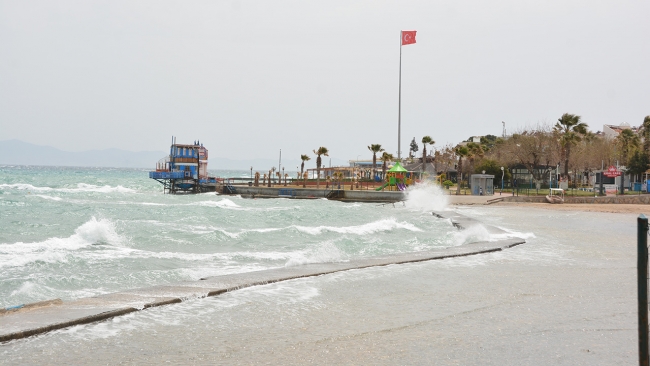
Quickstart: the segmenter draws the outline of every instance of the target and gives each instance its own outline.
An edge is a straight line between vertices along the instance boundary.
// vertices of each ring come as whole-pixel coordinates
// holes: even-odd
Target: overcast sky
[[[539,122],[553,123],[565,112],[577,114],[596,132],[605,124],[640,124],[650,109],[650,2],[645,0],[527,1],[404,1],[356,0],[296,1],[10,1],[0,0],[0,140],[16,139],[71,151],[111,148],[166,151],[173,135],[186,144],[200,138],[212,155],[241,159],[276,156],[279,149],[292,159],[325,145],[334,157],[344,159],[369,158],[368,144],[377,143],[396,155],[397,139],[399,48],[400,30],[417,30],[417,43],[402,47],[402,153],[407,156],[410,139],[430,135],[439,147],[476,135],[501,134],[503,120],[509,132]]]

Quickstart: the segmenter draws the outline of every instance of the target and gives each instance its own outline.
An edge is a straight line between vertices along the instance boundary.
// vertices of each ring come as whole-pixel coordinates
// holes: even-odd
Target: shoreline
[[[619,214],[643,214],[650,215],[650,205],[641,203],[574,203],[552,204],[545,202],[537,202],[507,201],[509,200],[498,201],[498,198],[506,198],[506,196],[501,196],[497,195],[491,196],[445,195],[448,199],[448,206],[467,206],[480,205],[506,207],[525,207],[542,209],[552,211],[567,211],[590,212],[616,213]],[[497,200],[494,202],[488,202],[493,200]]]

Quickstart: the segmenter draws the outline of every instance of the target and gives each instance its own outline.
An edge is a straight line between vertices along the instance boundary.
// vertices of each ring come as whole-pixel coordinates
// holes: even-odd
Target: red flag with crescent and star
[[[416,31],[402,31],[401,34],[402,35],[401,40],[402,40],[401,45],[407,45],[416,43]]]

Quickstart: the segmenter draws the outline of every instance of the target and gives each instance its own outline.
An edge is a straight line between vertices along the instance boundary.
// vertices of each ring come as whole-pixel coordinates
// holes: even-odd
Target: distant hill
[[[5,165],[69,166],[90,167],[154,168],[158,160],[169,153],[165,151],[145,151],[135,152],[117,149],[93,150],[81,152],[70,152],[47,146],[37,145],[17,140],[0,141],[0,164]],[[251,166],[256,170],[264,171],[278,165],[278,160],[270,159],[258,159],[236,160],[219,157],[215,157],[211,154],[209,165],[209,170],[249,170]],[[295,167],[300,165],[301,161],[296,159],[282,160],[285,171],[295,171]],[[332,157],[332,166],[347,166],[349,162]],[[306,168],[315,168],[314,158],[306,163]],[[325,157],[322,162],[329,167],[329,158]]]
[[[150,151],[134,152],[116,149],[96,150],[92,150],[81,152],[71,152],[65,151],[52,147],[32,144],[18,140],[7,140],[5,141],[0,141],[0,164],[19,165],[67,166],[108,167],[142,168],[151,167],[155,167],[155,163],[166,154],[164,151]]]

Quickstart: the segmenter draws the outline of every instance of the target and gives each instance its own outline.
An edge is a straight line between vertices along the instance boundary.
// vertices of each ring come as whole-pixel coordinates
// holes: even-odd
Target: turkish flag
[[[416,31],[402,31],[401,34],[401,45],[407,45],[416,43]]]

